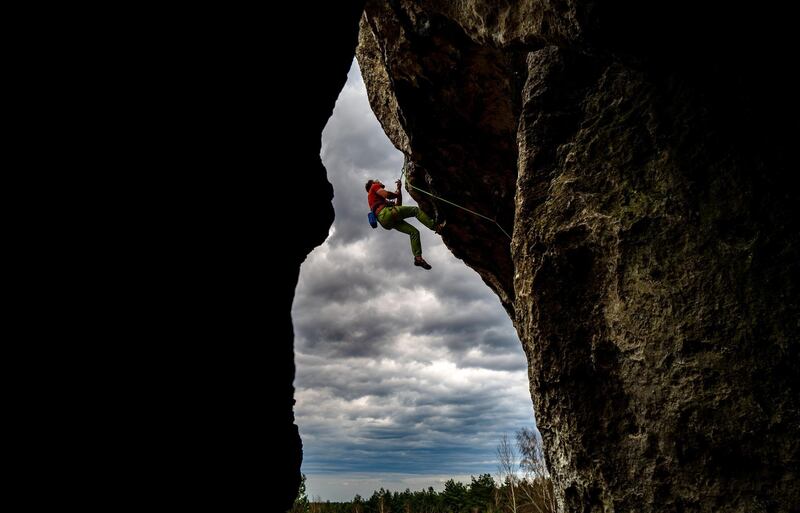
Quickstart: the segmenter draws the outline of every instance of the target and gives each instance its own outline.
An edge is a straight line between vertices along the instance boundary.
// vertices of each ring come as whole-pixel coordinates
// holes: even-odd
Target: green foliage
[[[289,511],[291,513],[309,513],[310,507],[308,499],[306,493],[306,478],[305,474],[301,474],[301,481],[297,496],[292,507]]]
[[[500,486],[489,473],[471,477],[471,482],[468,486],[452,479],[446,481],[443,492],[437,493],[431,486],[427,490],[395,492],[382,488],[375,491],[368,500],[357,494],[351,502],[312,502],[304,513],[498,513],[509,510],[502,496],[502,490],[509,486],[509,481]],[[514,485],[520,498],[516,513],[553,513],[554,509],[546,507],[540,500],[535,503],[524,501],[525,497],[541,496],[544,487],[552,493],[552,485],[549,480],[529,481],[521,478]]]
[[[494,495],[496,487],[496,483],[490,474],[482,474],[477,479],[471,475],[471,483],[469,488],[468,503],[470,511],[477,509],[479,511],[491,511],[491,508],[494,503]]]
[[[445,483],[445,487],[443,493],[443,502],[448,511],[455,513],[461,513],[467,511],[467,496],[468,492],[466,486],[460,482],[455,482],[452,478]]]

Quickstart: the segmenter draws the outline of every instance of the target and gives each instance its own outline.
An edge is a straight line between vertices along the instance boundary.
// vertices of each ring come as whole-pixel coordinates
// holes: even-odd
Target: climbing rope
[[[425,190],[419,188],[413,185],[406,179],[406,186],[444,202],[461,209],[494,223],[502,232],[505,235],[511,240],[513,239],[500,224],[496,220],[450,201]],[[401,175],[401,181],[406,173],[406,166],[403,167]]]

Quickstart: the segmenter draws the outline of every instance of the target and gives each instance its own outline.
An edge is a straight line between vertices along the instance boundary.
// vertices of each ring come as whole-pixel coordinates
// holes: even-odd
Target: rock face
[[[800,502],[797,472],[800,454],[799,373],[800,196],[789,177],[789,144],[797,118],[794,85],[778,77],[789,60],[788,23],[768,8],[760,13],[669,3],[538,1],[517,2],[367,1],[357,51],[372,106],[394,144],[406,154],[409,183],[487,216],[493,223],[411,190],[412,197],[450,224],[443,238],[453,253],[479,272],[512,316],[528,357],[531,391],[548,461],[565,512],[645,511],[793,511]]]
[[[276,487],[280,494],[277,511],[285,511],[291,507],[299,487],[302,450],[298,429],[294,422],[294,362],[291,308],[301,264],[312,250],[325,240],[334,217],[332,202],[333,192],[320,158],[321,133],[333,111],[336,100],[346,81],[357,41],[358,21],[363,9],[364,0],[350,0],[307,8],[299,3],[287,8],[290,12],[284,19],[302,19],[303,47],[289,45],[285,51],[289,56],[287,68],[281,70],[292,85],[280,101],[296,106],[280,128],[286,141],[280,149],[291,156],[292,176],[290,187],[297,187],[295,177],[302,177],[303,199],[309,204],[317,205],[312,209],[292,208],[291,236],[280,237],[283,253],[288,255],[289,270],[278,272],[278,342],[274,354],[279,374],[275,378],[279,388],[270,394],[271,413],[276,419],[271,429],[275,429],[281,455],[276,465],[279,481]]]
[[[410,183],[435,195],[450,199],[491,219],[475,223],[461,211],[440,202],[431,203],[421,194],[412,194],[425,210],[451,223],[445,239],[461,242],[449,246],[456,256],[470,262],[499,297],[513,318],[513,276],[509,240],[512,227],[517,155],[516,130],[519,92],[522,82],[515,74],[512,60],[500,50],[474,42],[456,25],[443,18],[416,11],[407,12],[393,3],[376,2],[362,19],[357,54],[373,108],[391,141],[408,156],[406,170]]]

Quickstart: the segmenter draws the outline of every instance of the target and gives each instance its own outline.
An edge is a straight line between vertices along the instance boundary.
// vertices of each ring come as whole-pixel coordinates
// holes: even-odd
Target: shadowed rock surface
[[[352,61],[357,38],[359,17],[363,9],[363,0],[353,0],[344,2],[326,3],[310,8],[300,4],[288,9],[292,14],[281,21],[302,20],[297,37],[303,42],[295,44],[287,35],[287,48],[276,50],[287,54],[288,68],[277,70],[286,73],[286,96],[276,99],[291,108],[279,127],[284,143],[280,149],[291,158],[287,180],[290,188],[278,192],[282,195],[290,190],[302,191],[301,202],[306,208],[291,207],[291,221],[286,228],[292,231],[280,248],[288,255],[289,270],[278,269],[277,317],[279,322],[276,367],[279,390],[270,391],[271,413],[277,415],[274,424],[280,457],[275,467],[279,478],[277,489],[280,495],[277,511],[284,511],[291,507],[299,487],[302,456],[299,433],[294,421],[294,360],[291,309],[301,264],[313,249],[324,242],[334,218],[332,203],[333,192],[320,157],[321,133],[333,111],[336,100],[346,80]],[[287,173],[279,167],[272,171]]]
[[[551,470],[565,512],[624,511],[793,511],[800,500],[798,483],[798,303],[800,197],[790,177],[789,149],[796,130],[796,86],[779,71],[790,61],[789,27],[780,11],[675,3],[536,1],[518,2],[368,1],[362,21],[357,54],[373,108],[392,141],[406,156],[409,182],[492,218],[514,237],[512,242],[496,225],[411,190],[416,201],[449,222],[443,239],[453,253],[479,272],[513,318],[528,357],[531,391]]]

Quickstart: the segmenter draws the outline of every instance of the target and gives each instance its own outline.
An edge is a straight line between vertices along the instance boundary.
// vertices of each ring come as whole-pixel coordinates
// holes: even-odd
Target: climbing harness
[[[513,239],[500,224],[496,220],[450,201],[425,190],[419,188],[413,185],[406,179],[406,186],[410,187],[420,192],[468,212],[494,223],[502,232],[505,235],[511,240]],[[404,164],[401,174],[401,181],[406,172],[406,167]]]

